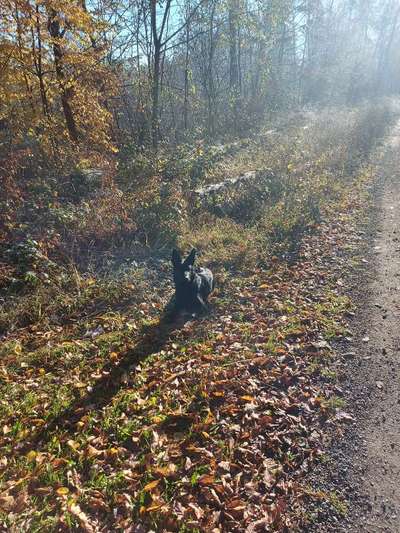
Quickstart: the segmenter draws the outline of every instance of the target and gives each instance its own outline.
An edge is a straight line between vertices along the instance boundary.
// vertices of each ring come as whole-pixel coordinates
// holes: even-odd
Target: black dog
[[[176,249],[172,253],[173,275],[175,286],[175,312],[186,311],[190,313],[203,313],[207,311],[207,301],[208,297],[214,288],[214,281],[212,272],[208,269],[202,268],[195,270],[194,265],[197,250],[193,249],[183,263],[181,255]]]

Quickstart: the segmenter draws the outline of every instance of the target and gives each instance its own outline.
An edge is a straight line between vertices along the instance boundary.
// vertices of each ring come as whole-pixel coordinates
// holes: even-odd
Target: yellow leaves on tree
[[[33,145],[39,144],[46,154],[63,158],[62,149],[76,152],[77,148],[95,152],[113,153],[114,149],[111,141],[110,128],[112,117],[107,108],[114,91],[113,74],[105,61],[106,49],[101,38],[101,27],[86,9],[85,2],[78,0],[0,0],[0,124],[0,136],[8,136],[7,140],[14,145],[24,142]]]

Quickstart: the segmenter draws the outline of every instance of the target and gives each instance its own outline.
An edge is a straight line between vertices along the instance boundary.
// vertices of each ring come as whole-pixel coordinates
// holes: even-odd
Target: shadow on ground
[[[31,450],[36,450],[46,445],[52,438],[54,432],[62,432],[64,437],[76,433],[76,424],[88,410],[100,410],[109,404],[121,388],[121,381],[124,375],[135,365],[161,350],[166,343],[173,337],[173,332],[177,333],[185,323],[184,317],[173,317],[168,314],[164,314],[158,323],[146,326],[141,331],[138,342],[134,348],[126,352],[117,365],[108,362],[99,370],[102,376],[84,396],[79,398],[69,407],[30,436],[29,441],[25,441],[16,452],[23,455]]]

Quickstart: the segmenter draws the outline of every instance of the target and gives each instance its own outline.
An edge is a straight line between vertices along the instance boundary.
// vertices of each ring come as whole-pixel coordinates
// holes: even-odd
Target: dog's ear
[[[175,268],[181,266],[182,262],[182,260],[180,252],[175,249],[174,249],[172,253],[172,263]]]
[[[186,267],[193,266],[196,256],[197,250],[193,248],[190,253],[188,257],[185,260],[183,264]]]

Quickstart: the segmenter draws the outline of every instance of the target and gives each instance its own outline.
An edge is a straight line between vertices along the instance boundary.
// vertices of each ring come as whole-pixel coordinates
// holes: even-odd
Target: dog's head
[[[181,255],[178,251],[174,249],[172,253],[173,275],[176,288],[182,288],[190,286],[193,282],[196,275],[194,267],[194,263],[196,255],[196,250],[192,248],[192,250],[186,259],[183,262]]]

